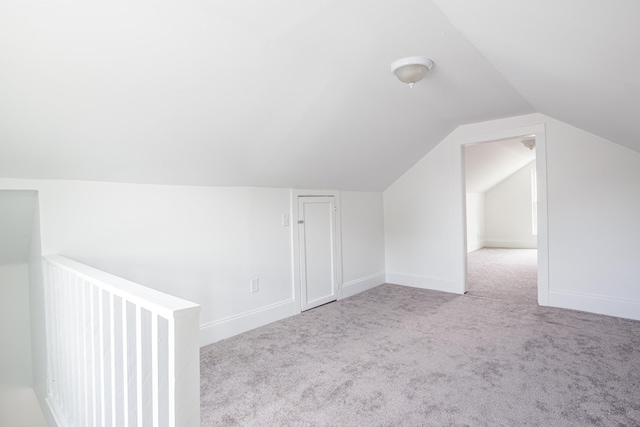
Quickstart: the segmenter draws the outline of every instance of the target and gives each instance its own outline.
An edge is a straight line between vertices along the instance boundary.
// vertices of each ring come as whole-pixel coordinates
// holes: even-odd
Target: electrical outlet
[[[254,278],[250,280],[250,290],[252,293],[257,292],[258,292],[259,288],[259,280],[258,278]]]

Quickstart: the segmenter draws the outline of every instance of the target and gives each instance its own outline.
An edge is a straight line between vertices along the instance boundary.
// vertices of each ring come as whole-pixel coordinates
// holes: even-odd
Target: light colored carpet
[[[468,275],[467,273],[468,295],[505,300],[527,300],[537,302],[537,249],[518,249],[484,248],[467,254]]]
[[[201,351],[202,389],[201,393],[202,425],[211,426],[586,426],[640,426],[640,322],[560,309],[540,308],[532,301],[469,297],[392,285],[383,285],[374,289],[205,347]]]

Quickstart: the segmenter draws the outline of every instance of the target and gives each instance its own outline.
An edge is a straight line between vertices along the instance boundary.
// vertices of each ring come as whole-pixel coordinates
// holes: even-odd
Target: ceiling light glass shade
[[[394,62],[391,66],[391,72],[395,74],[398,79],[404,83],[408,83],[411,88],[416,83],[423,79],[434,64],[432,60],[424,57],[415,56],[401,59]]]

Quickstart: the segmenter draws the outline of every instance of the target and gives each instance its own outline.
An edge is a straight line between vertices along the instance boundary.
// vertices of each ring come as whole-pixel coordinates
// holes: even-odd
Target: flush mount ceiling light
[[[524,146],[525,147],[531,150],[535,149],[536,143],[534,138],[528,138],[526,139],[521,140],[521,142]]]
[[[401,82],[406,83],[411,87],[425,77],[427,73],[434,65],[433,61],[425,57],[417,56],[399,59],[391,64],[391,71]]]

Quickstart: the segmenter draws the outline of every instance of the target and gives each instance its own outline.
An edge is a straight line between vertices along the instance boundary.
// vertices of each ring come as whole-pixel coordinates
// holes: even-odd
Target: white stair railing
[[[200,425],[199,331],[199,305],[160,292],[134,283],[60,256],[48,256],[43,259],[44,268],[48,363],[48,395],[46,399],[52,414],[59,426],[192,427]]]

